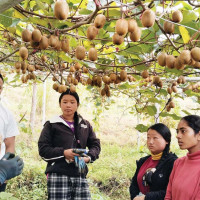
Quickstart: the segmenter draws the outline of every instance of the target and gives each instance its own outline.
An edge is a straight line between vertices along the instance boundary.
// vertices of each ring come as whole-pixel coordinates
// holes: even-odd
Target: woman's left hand
[[[90,162],[90,158],[88,157],[83,157],[83,158],[85,162],[85,163],[89,163]]]
[[[144,200],[145,199],[145,195],[141,195],[143,196],[137,196],[132,200]]]

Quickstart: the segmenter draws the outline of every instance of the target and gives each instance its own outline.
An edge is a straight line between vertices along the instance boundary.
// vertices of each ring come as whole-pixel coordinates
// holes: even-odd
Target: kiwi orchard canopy
[[[167,116],[175,106],[172,100],[183,95],[190,96],[196,96],[196,102],[200,103],[200,85],[198,81],[190,81],[192,77],[199,77],[200,71],[200,49],[199,14],[200,4],[196,1],[139,1],[128,0],[124,3],[109,1],[104,5],[101,0],[91,1],[76,0],[72,2],[64,0],[30,1],[26,0],[0,14],[0,25],[1,33],[0,37],[1,51],[0,57],[2,74],[16,73],[16,80],[25,84],[30,84],[34,81],[45,80],[49,75],[53,76],[53,89],[59,92],[64,92],[68,87],[75,92],[77,84],[90,85],[91,91],[97,91],[102,98],[110,97],[120,91],[134,99],[137,103],[135,107],[137,112],[146,112],[152,116],[156,113],[155,102],[160,104],[163,108],[160,115]]]

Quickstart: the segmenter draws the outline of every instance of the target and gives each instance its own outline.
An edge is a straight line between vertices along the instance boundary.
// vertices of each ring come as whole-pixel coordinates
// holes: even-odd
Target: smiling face
[[[158,154],[162,152],[163,152],[163,151],[168,143],[169,142],[166,142],[164,138],[155,130],[151,129],[149,129],[147,133],[147,146],[149,150],[152,154]]]
[[[179,146],[182,150],[186,149],[190,152],[188,153],[193,153],[199,150],[200,150],[200,132],[196,134],[195,133],[193,129],[189,126],[188,127],[188,123],[184,120],[181,120],[178,125],[177,130],[177,136]]]
[[[61,100],[60,105],[61,109],[63,113],[63,117],[67,120],[73,120],[74,114],[77,110],[78,106],[78,104],[74,96],[70,95],[64,95]]]
[[[0,95],[3,89],[3,81],[0,77]]]

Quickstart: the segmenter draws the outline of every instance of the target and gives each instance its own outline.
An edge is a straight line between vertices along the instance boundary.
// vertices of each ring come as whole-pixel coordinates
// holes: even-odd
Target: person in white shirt
[[[2,103],[0,100],[0,158],[2,158],[4,156],[6,152],[13,153],[15,152],[15,136],[19,134],[19,130],[18,129],[17,124],[12,113],[9,110],[9,109],[2,105]],[[0,75],[0,99],[3,88],[4,80],[1,74]],[[5,191],[6,185],[6,183],[5,183],[0,186],[0,192]]]

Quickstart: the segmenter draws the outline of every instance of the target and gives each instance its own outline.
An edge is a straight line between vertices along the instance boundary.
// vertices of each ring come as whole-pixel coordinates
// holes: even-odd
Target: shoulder
[[[0,114],[4,116],[13,117],[13,115],[11,111],[5,106],[0,103]]]
[[[136,161],[138,165],[142,165],[149,157],[150,159],[150,155],[146,155],[148,156],[142,157],[140,159]]]
[[[175,165],[178,165],[184,163],[187,158],[187,156],[184,156],[179,158],[175,161]]]
[[[89,121],[85,119],[79,114],[78,113],[79,121],[79,125],[80,123],[81,127],[86,127],[84,128],[88,127],[86,128],[91,127],[91,125]],[[84,125],[86,126],[83,126]]]
[[[167,154],[167,158],[170,160],[174,161],[178,159],[177,155],[175,153],[169,152],[171,153]]]

